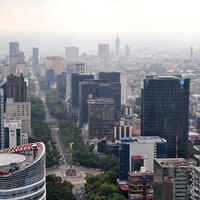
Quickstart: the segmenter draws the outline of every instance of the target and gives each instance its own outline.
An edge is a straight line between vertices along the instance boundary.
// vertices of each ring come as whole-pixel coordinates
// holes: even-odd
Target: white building
[[[33,199],[42,200],[46,200],[46,164],[45,151],[45,147],[43,143],[39,142],[39,143],[28,144],[15,147],[11,148],[4,149],[0,151],[0,199],[19,200]]]
[[[125,138],[121,140],[121,145],[119,153],[120,157],[120,180],[127,180],[128,176],[128,172],[131,171],[132,161],[132,156],[139,155],[141,156],[145,156],[147,160],[145,160],[145,166],[147,171],[153,171],[154,167],[154,158],[166,158],[167,156],[167,141],[157,136],[153,136],[149,137],[137,137]]]
[[[21,145],[29,143],[28,142],[28,134],[26,133],[22,133],[21,130],[21,120],[10,120],[9,122],[5,122],[4,125],[4,136],[5,144],[5,148],[13,147]]]
[[[11,98],[7,98],[6,107],[6,111],[5,115],[6,122],[9,122],[11,120],[21,120],[21,132],[23,133],[27,133],[29,137],[30,135],[31,137],[31,102],[13,102],[13,99]]]

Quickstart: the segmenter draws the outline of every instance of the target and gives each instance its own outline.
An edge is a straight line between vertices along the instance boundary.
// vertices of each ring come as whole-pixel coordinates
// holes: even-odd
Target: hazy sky
[[[190,34],[195,35],[200,34],[200,13],[199,9],[200,5],[200,0],[0,0],[0,31],[24,31],[39,32],[48,31],[61,33],[78,34],[91,33],[106,34],[117,34],[121,35],[126,34],[130,35],[135,33],[138,34],[142,33],[147,34],[175,33],[184,34]]]

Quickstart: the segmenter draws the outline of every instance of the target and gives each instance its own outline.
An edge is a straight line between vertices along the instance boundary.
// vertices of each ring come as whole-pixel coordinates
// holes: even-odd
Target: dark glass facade
[[[47,69],[46,80],[47,86],[49,89],[51,84],[54,80],[54,70],[52,69]]]
[[[84,75],[76,73],[72,73],[71,78],[71,104],[73,108],[77,108],[79,105],[79,83],[83,81],[89,80],[93,80],[94,79],[94,75]]]
[[[102,80],[107,80],[111,82],[120,82],[120,72],[100,72],[99,75],[99,79]]]
[[[97,99],[88,100],[88,115],[89,135],[89,139],[97,138],[101,139],[105,137],[111,139],[113,139],[114,133],[114,118],[115,114],[114,105],[114,100],[112,99],[108,99],[100,98],[102,99],[95,98]]]
[[[14,75],[12,74],[7,76],[7,98],[13,98],[13,101],[16,102],[26,102],[26,81],[25,83],[23,74],[19,75]]]
[[[123,181],[123,180],[126,181],[127,181],[128,177],[128,172],[131,170],[129,170],[130,154],[130,145],[126,143],[122,143],[120,149],[119,153],[120,159],[119,174],[119,179]]]
[[[142,136],[158,136],[167,140],[167,156],[170,158],[178,157],[188,159],[188,135],[189,113],[189,89],[190,79],[184,79],[180,76],[147,76],[144,82],[144,88],[142,89],[141,112],[141,130]]]
[[[84,125],[82,124],[88,122],[88,110],[87,99],[92,98],[113,98],[115,103],[115,121],[117,121],[120,119],[121,111],[121,83],[119,82],[112,82],[104,80],[94,80],[92,81],[88,81],[80,82],[79,99],[80,110],[79,111],[79,118],[80,126]]]

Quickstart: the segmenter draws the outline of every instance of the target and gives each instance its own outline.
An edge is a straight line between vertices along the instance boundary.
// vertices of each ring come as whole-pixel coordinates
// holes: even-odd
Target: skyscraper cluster
[[[26,78],[28,74],[28,68],[24,58],[25,57],[23,52],[19,50],[19,42],[9,42],[9,62],[4,69],[6,69],[5,77],[5,81],[1,83],[1,99],[0,106],[1,104],[0,117],[0,122],[1,120],[0,129],[1,133],[0,134],[1,143],[0,144],[0,149],[12,147],[28,143],[28,137],[31,136],[31,103],[27,101],[27,84]],[[36,53],[35,57],[38,57],[38,54]]]

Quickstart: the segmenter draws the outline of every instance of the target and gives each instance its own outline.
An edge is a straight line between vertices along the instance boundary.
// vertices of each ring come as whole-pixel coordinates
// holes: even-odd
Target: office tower
[[[19,61],[19,55],[18,57],[17,53],[19,50],[19,43],[17,42],[10,42],[9,45],[9,64],[11,67],[15,67],[15,66]]]
[[[147,76],[144,82],[144,86],[142,90],[141,121],[141,132],[142,136],[151,136],[155,135],[166,139],[168,144],[168,149],[167,153],[169,158],[173,158],[177,157],[188,158],[188,144],[189,106],[189,79],[184,79],[180,76]]]
[[[122,105],[126,104],[127,100],[127,77],[126,72],[121,72],[120,76],[121,90],[121,103]]]
[[[15,66],[19,63],[20,59],[19,61],[19,56],[18,55],[14,55],[10,57],[10,61],[9,66],[15,68],[13,67],[17,67]]]
[[[126,46],[126,58],[129,58],[131,53],[130,47],[127,45]]]
[[[71,111],[77,115],[78,116],[79,100],[79,86],[80,82],[88,80],[92,80],[94,79],[94,75],[89,75],[74,73],[72,73],[71,76],[71,99],[70,97],[71,101]]]
[[[121,84],[118,82],[111,82],[104,80],[95,80],[91,81],[88,81],[80,82],[79,107],[79,122],[81,127],[83,124],[88,122],[88,109],[87,100],[91,98],[113,98],[115,102],[115,121],[117,121],[120,119],[121,113]]]
[[[190,50],[190,59],[192,62],[193,54],[193,47],[191,47]]]
[[[62,72],[64,73],[60,74],[55,77],[55,83],[56,81],[57,89],[56,87],[57,91],[58,91],[63,94],[67,93],[66,92],[66,72]]]
[[[120,40],[118,36],[117,37],[115,43],[115,51],[116,55],[120,55]]]
[[[17,55],[17,53],[19,50],[19,43],[17,42],[10,42],[9,45],[9,54],[10,56]]]
[[[17,146],[25,144],[28,144],[28,134],[26,133],[22,133],[21,122],[21,120],[9,120],[9,122],[4,122],[4,137],[5,143],[4,148],[14,147]]]
[[[46,57],[46,69],[51,68],[49,69],[53,69],[55,74],[62,74],[62,73],[64,70],[64,58],[62,58],[58,56],[48,56],[50,57]]]
[[[4,91],[1,87],[0,90],[0,149],[3,149],[4,147],[4,142],[5,144],[4,137]]]
[[[153,180],[154,176],[154,172],[152,171],[146,171],[142,166],[141,170],[136,171],[132,172],[128,172],[128,200],[152,200],[154,199]]]
[[[107,80],[111,82],[120,82],[121,84],[121,104],[125,104],[126,103],[127,95],[127,82],[126,75],[123,71],[122,73],[118,72],[100,72],[99,75],[99,79],[102,80]]]
[[[51,83],[55,82],[54,81],[54,70],[52,69],[47,69],[46,78],[47,87],[50,88]]]
[[[27,133],[30,138],[31,136],[31,102],[14,102],[12,98],[7,98],[6,106],[5,119],[8,123],[11,120],[20,120],[21,122],[21,132],[23,133]]]
[[[18,146],[10,148],[4,149],[0,152],[0,161],[1,159],[0,168],[0,199],[18,200],[25,199],[33,199],[42,200],[46,199],[46,166],[45,145],[39,141],[38,143],[34,143],[23,145]]]
[[[155,159],[154,162],[154,191],[156,191],[154,194],[154,198],[157,199],[167,200],[180,199],[190,199],[190,193],[189,195],[190,189],[191,189],[189,185],[191,181],[190,180],[190,174],[192,170],[192,168],[189,163],[189,162],[182,158],[168,158],[164,159]]]
[[[100,98],[96,98],[94,99],[89,99],[87,100],[88,106],[88,115],[89,135],[89,139],[100,138],[98,139],[106,138],[113,139],[114,134],[113,133],[114,129],[115,105],[114,106],[115,103],[113,99]]]
[[[38,52],[39,52],[38,48],[34,47],[32,49],[32,67],[37,67],[39,63],[39,56],[38,58],[39,54]]]
[[[109,55],[109,44],[98,44],[98,55],[99,55],[101,59],[108,59]]]
[[[82,74],[86,74],[87,70],[86,69],[86,64],[83,62],[70,62],[72,63],[67,63],[67,67],[66,82],[66,99],[67,107],[69,108],[71,104],[71,74],[73,73],[77,73],[81,75]]]
[[[74,61],[78,61],[79,59],[79,48],[77,47],[66,47],[65,49],[66,61],[69,62]]]
[[[14,75],[12,74],[7,76],[7,98],[13,98],[14,102],[26,102],[26,81],[25,83],[23,74],[18,74]]]
[[[96,83],[93,81],[82,81],[84,82],[80,82],[79,89],[79,125],[80,127],[84,125],[83,124],[88,122],[88,107],[87,100],[90,99],[95,98],[97,97],[97,93],[98,83]]]
[[[99,79],[102,80],[106,80],[112,82],[120,82],[120,72],[100,72],[99,75]]]
[[[145,156],[144,162],[144,166],[145,166],[147,171],[153,171],[154,167],[153,166],[154,158],[166,158],[167,156],[167,141],[157,136],[154,136],[150,137],[141,137],[125,138],[121,139],[120,158],[120,169],[119,179],[125,181],[127,181],[128,177],[128,172],[131,171],[132,163],[131,164],[132,158],[131,160],[132,156],[142,155]]]

